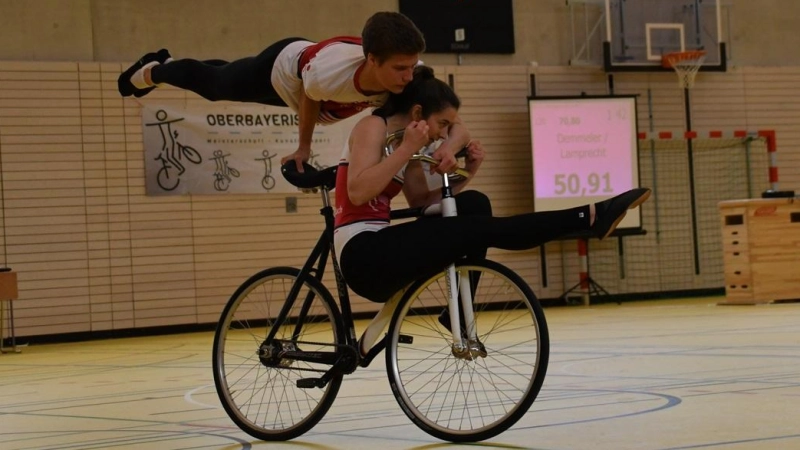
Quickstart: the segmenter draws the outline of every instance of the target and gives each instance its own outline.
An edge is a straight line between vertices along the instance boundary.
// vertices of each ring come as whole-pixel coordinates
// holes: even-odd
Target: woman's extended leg
[[[481,192],[473,190],[468,190],[455,195],[458,216],[479,217],[492,217],[492,210],[491,203],[488,197]],[[468,258],[476,258],[481,259],[486,257],[488,247],[478,248],[471,252],[464,255]]]
[[[346,245],[341,256],[341,266],[348,285],[357,293],[373,301],[384,302],[397,291],[417,279],[433,275],[463,256],[476,253],[489,246],[509,250],[521,250],[530,249],[569,233],[590,230],[600,238],[607,236],[624,216],[626,211],[642,203],[650,194],[649,189],[637,189],[595,205],[597,210],[597,217],[593,225],[590,220],[590,206],[584,206],[565,210],[531,213],[507,217],[464,216],[431,218],[388,227],[378,232],[366,232],[356,235]]]
[[[511,250],[520,250],[533,248],[567,233],[589,229],[589,206],[567,210],[526,214],[508,217],[461,216],[431,218],[388,227],[378,232],[366,232],[358,234],[346,244],[341,256],[342,270],[349,286],[357,293],[377,302],[384,302],[397,291],[416,279],[430,276],[442,270],[449,264],[466,255],[479,253],[489,247]]]

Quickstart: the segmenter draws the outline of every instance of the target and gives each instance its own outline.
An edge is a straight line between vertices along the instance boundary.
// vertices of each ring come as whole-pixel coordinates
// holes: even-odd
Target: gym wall
[[[335,34],[357,34],[366,18],[377,9],[396,9],[395,1],[204,1],[132,2],[73,0],[0,0],[0,147],[3,194],[0,260],[19,273],[20,298],[14,307],[19,337],[215,322],[228,295],[248,276],[265,266],[301,264],[321,228],[318,195],[299,195],[298,214],[284,213],[284,195],[147,197],[144,192],[141,122],[138,102],[118,97],[116,75],[144,52],[167,46],[174,54],[203,58],[235,58],[253,54],[275,39],[294,34],[317,40]],[[462,114],[474,135],[485,143],[490,154],[474,187],[488,193],[499,216],[528,211],[532,208],[530,146],[526,99],[533,74],[539,95],[607,94],[607,75],[596,67],[568,67],[570,41],[564,1],[515,1],[518,53],[507,56],[467,56],[459,67],[452,55],[424,55],[442,78],[452,74],[456,90],[463,99]],[[787,31],[777,4],[796,9],[794,2],[760,2],[758,8],[739,0],[731,2],[733,68],[727,73],[701,73],[692,95],[693,121],[700,128],[774,129],[777,133],[781,188],[800,190],[800,65],[793,54],[778,54],[799,37]],[[693,273],[689,264],[654,256],[654,249],[667,244],[651,234],[626,240],[627,273],[621,279],[616,240],[590,244],[592,276],[613,293],[662,291],[721,286],[721,273]],[[492,252],[492,257],[520,272],[540,297],[554,297],[578,281],[578,264],[574,241],[547,244],[547,287],[542,278],[539,250],[524,252]],[[652,94],[653,118],[648,118],[640,101],[639,129],[679,129],[683,122],[682,94],[672,73],[615,74],[616,94]],[[188,93],[165,88],[150,95],[167,99],[197,99]],[[680,227],[667,233],[670,242],[681,243],[688,239]],[[327,19],[341,13],[341,3],[347,3],[348,18],[337,24]],[[645,227],[653,231],[653,204],[645,207]],[[375,305],[357,298],[356,311],[375,310]]]

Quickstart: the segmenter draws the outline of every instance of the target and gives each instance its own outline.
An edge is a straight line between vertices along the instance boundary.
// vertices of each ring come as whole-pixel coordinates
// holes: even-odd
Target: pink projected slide
[[[636,156],[635,99],[631,97],[603,98],[547,99],[543,100],[535,99],[530,102],[530,115],[532,135],[534,179],[535,199],[549,199],[583,197],[604,198],[618,194],[634,187],[638,176]]]

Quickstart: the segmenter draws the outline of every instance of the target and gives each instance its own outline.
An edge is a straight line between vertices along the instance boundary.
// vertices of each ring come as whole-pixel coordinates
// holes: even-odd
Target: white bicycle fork
[[[452,350],[454,355],[470,359],[481,354],[482,347],[477,338],[477,332],[473,309],[473,301],[468,270],[456,272],[455,264],[450,264],[446,270],[446,283],[449,291],[448,306],[452,337]],[[445,195],[442,201],[442,217],[453,217],[457,215],[456,201],[449,190],[449,181],[447,176],[443,176]],[[465,330],[468,336],[462,336],[461,318],[462,314],[459,314],[459,308],[463,312],[463,318],[466,323]]]

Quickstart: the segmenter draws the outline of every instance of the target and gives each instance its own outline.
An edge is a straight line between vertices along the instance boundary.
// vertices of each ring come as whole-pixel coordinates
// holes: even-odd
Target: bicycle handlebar
[[[285,179],[294,186],[304,190],[308,189],[313,190],[323,187],[329,190],[333,190],[335,186],[337,166],[332,166],[320,171],[307,163],[303,162],[304,172],[298,172],[295,161],[291,160],[281,166],[281,172]],[[394,150],[391,146],[393,142],[402,138],[404,129],[389,135],[386,140],[385,148],[385,152],[388,156]],[[458,181],[469,178],[469,172],[461,168],[457,168],[454,173],[448,175],[450,181]],[[410,159],[434,165],[438,165],[439,161],[427,155],[420,153],[416,153]],[[467,152],[466,147],[455,154],[456,158],[462,158],[466,156]]]
[[[405,130],[400,130],[388,135],[385,142],[384,152],[388,157],[394,150],[392,146],[394,142],[402,139]],[[469,178],[470,174],[467,170],[460,168],[456,168],[454,172],[450,174],[447,174],[451,181],[459,181]],[[409,159],[427,163],[435,166],[439,165],[439,161],[428,155],[421,153],[416,153]],[[455,158],[464,158],[467,154],[467,149],[465,146],[463,149],[456,153]]]

